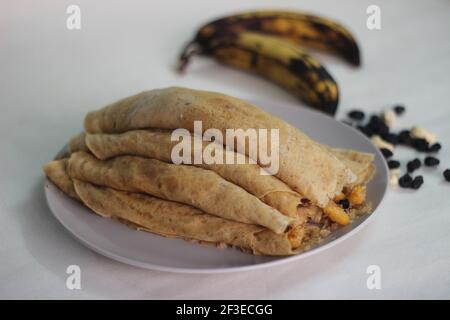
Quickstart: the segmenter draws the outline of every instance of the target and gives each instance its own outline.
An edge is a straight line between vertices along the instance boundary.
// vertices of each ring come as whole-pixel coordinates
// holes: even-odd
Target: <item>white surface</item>
[[[154,272],[120,264],[96,254],[75,241],[51,215],[45,202],[41,166],[52,157],[71,135],[80,130],[83,117],[87,111],[144,89],[174,85],[222,91],[236,96],[290,102],[296,101],[282,90],[262,80],[218,65],[208,59],[196,59],[183,78],[176,75],[171,68],[181,47],[191,36],[197,26],[210,18],[241,9],[275,6],[273,1],[206,1],[2,1],[0,13],[0,140],[0,297],[5,298],[359,298],[450,298],[450,184],[442,183],[441,168],[450,167],[450,71],[448,31],[450,27],[450,3],[446,1],[346,1],[334,6],[335,1],[276,1],[279,7],[305,9],[344,21],[356,35],[362,47],[364,67],[355,70],[337,59],[324,56],[322,60],[341,85],[342,93],[339,116],[354,106],[377,112],[383,106],[402,101],[409,108],[400,125],[417,124],[436,132],[443,144],[440,170],[425,172],[425,185],[417,192],[392,191],[388,194],[379,217],[350,243],[303,261],[265,270],[235,274],[199,276]],[[82,31],[67,31],[65,24],[67,4],[79,3],[82,10]],[[380,5],[382,12],[382,31],[368,31],[365,25],[366,7],[374,3]],[[80,265],[82,272],[82,290],[66,290],[66,267],[72,264]],[[382,290],[368,290],[366,268],[373,263],[381,267]],[[399,160],[408,160],[412,155],[405,152]]]
[[[373,210],[371,214],[361,216],[345,227],[335,231],[324,241],[311,250],[304,253],[289,257],[276,257],[256,256],[230,248],[223,250],[210,246],[204,246],[174,238],[170,239],[144,232],[132,232],[130,228],[112,219],[105,219],[97,215],[93,214],[91,210],[62,193],[56,186],[49,182],[45,182],[45,191],[50,210],[63,226],[85,245],[99,253],[118,261],[135,266],[161,271],[192,273],[217,273],[251,271],[258,269],[271,267],[308,258],[327,250],[335,250],[335,246],[339,245],[362,230],[379,215],[381,202],[386,193],[388,185],[388,169],[383,156],[367,137],[356,130],[324,114],[304,108],[300,108],[295,104],[289,105],[276,102],[269,103],[262,101],[256,104],[268,112],[276,115],[300,128],[311,137],[317,137],[321,143],[337,147],[352,149],[375,154],[375,161],[376,173],[367,187],[367,199],[372,205]]]

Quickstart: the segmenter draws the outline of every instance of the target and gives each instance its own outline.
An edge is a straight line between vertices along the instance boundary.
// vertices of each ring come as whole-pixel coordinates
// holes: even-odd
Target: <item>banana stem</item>
[[[189,42],[183,50],[179,58],[177,70],[179,73],[183,73],[189,61],[192,56],[200,53],[201,49],[197,42],[194,40],[190,42]]]

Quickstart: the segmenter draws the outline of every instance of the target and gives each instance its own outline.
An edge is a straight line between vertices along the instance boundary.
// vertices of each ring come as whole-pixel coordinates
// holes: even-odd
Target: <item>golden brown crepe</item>
[[[262,175],[260,171],[261,167],[257,164],[251,163],[249,159],[245,157],[245,164],[219,164],[215,163],[209,164],[203,162],[192,165],[217,172],[224,179],[243,188],[260,199],[260,200],[284,214],[293,217],[297,217],[297,207],[301,201],[301,196],[279,179],[271,175]],[[171,141],[171,131],[167,130],[156,130],[136,130],[130,131],[120,134],[87,134],[85,142],[89,150],[99,159],[104,160],[123,155],[132,155],[156,159],[167,162],[172,162],[171,153],[178,141]],[[235,152],[226,150],[222,145],[204,141],[196,137],[186,137],[191,140],[191,145],[194,145],[196,139],[203,147],[202,152],[207,148],[211,149],[212,145],[217,152],[222,152],[222,163],[224,163],[228,153],[235,157]],[[194,158],[192,153],[191,163],[193,163]]]
[[[275,175],[290,186],[293,190],[306,197],[314,203],[323,207],[348,184],[354,182],[355,176],[340,160],[316,143],[298,129],[279,119],[244,101],[218,93],[179,88],[169,88],[144,92],[121,100],[98,111],[88,113],[85,119],[85,130],[89,133],[122,133],[130,130],[151,128],[170,129],[184,128],[192,132],[194,128],[194,120],[202,120],[203,130],[212,128],[219,129],[225,137],[226,129],[279,129],[279,170]],[[259,138],[258,134],[252,141]]]
[[[241,223],[207,214],[193,207],[175,202],[163,200],[158,198],[142,194],[119,191],[109,188],[100,187],[74,179],[75,190],[85,205],[100,215],[108,214],[129,221],[146,230],[164,236],[177,237],[233,246],[249,250],[256,254],[275,255],[289,255],[295,253],[287,232],[279,235],[263,227],[249,224]]]
[[[79,134],[72,137],[69,142],[68,145],[69,154],[79,151],[89,152],[89,150],[86,144],[85,140],[86,134],[83,132]]]
[[[327,148],[333,154],[347,166],[357,177],[354,182],[348,185],[348,187],[352,187],[361,184],[365,184],[370,181],[373,176],[375,172],[375,167],[373,163],[374,159],[374,155],[373,154],[361,152],[353,150],[337,148]]]
[[[84,151],[89,150],[99,159],[103,160],[122,155],[133,155],[157,159],[162,161],[171,162],[171,155],[172,149],[179,141],[171,141],[171,130],[149,129],[151,130],[134,130],[119,134],[88,134],[82,133],[70,139],[69,152]],[[235,165],[198,163],[193,165],[215,171],[225,179],[242,187],[265,203],[286,215],[293,217],[298,217],[297,207],[301,201],[302,197],[288,186],[274,176],[260,174],[258,165],[249,163],[247,156],[244,164]],[[351,186],[364,183],[372,177],[375,168],[373,163],[374,155],[352,150],[324,147],[354,172],[357,178]],[[225,158],[227,153],[233,153],[216,144],[214,148],[220,148]],[[211,142],[202,141],[203,151]],[[197,137],[191,136],[191,146]]]
[[[166,236],[175,236],[190,240],[197,240],[222,246],[226,245],[235,246],[255,254],[276,255],[291,255],[309,248],[316,242],[328,234],[330,226],[324,219],[322,209],[311,205],[299,206],[299,212],[310,219],[311,224],[297,226],[282,234],[278,235],[260,226],[245,224],[212,216],[190,206],[145,195],[125,192],[103,187],[80,181],[76,181],[77,189],[73,187],[72,181],[66,171],[68,159],[64,159],[57,161],[53,161],[44,166],[44,170],[51,181],[55,183],[64,192],[81,201],[95,212],[105,217],[113,217],[124,223],[137,229],[147,231]],[[360,212],[366,212],[367,208],[362,208]],[[343,155],[353,153],[344,151]],[[320,227],[324,220],[326,225]],[[215,229],[219,232],[211,232]],[[81,194],[84,198],[80,199]]]
[[[295,222],[293,218],[283,215],[278,211],[262,202],[257,198],[240,187],[228,182],[213,171],[201,169],[193,166],[169,164],[155,159],[147,159],[130,156],[121,156],[102,162],[86,152],[76,152],[71,155],[68,164],[69,177],[103,186],[125,191],[146,193],[164,199],[188,204],[200,209],[207,213],[228,219],[236,221],[264,226],[277,233],[283,233],[289,225]]]
[[[62,159],[58,160],[54,160],[44,165],[43,169],[45,173],[54,184],[66,194],[75,199],[79,200],[78,196],[74,189],[72,181],[67,173],[67,169],[68,159]]]
[[[66,171],[67,158],[50,162],[44,168],[48,178],[64,192],[81,201],[94,212],[104,217],[111,217],[116,218],[121,222],[134,227],[138,229],[169,237],[178,237],[188,240],[196,240],[220,245],[235,246],[244,250],[248,250],[255,254],[276,255],[290,255],[299,251],[299,247],[294,248],[293,243],[290,239],[294,230],[279,235],[263,227],[244,223],[236,222],[207,214],[193,207],[176,202],[164,200],[144,194],[126,192],[98,186],[78,180],[72,180]],[[302,234],[294,235],[300,239]]]
[[[74,136],[70,139],[68,144],[55,156],[54,160],[57,160],[67,158],[73,153],[79,151],[89,152],[85,142],[85,136],[86,136],[84,132],[81,133]]]

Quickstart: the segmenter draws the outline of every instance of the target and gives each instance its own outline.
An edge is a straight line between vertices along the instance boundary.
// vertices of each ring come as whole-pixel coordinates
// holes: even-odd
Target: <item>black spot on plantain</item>
[[[255,69],[258,64],[258,54],[256,52],[252,52],[251,55],[251,67]]]
[[[315,21],[313,20],[308,22],[312,25],[312,27],[318,31],[324,32],[333,31],[329,26],[319,21]]]
[[[289,63],[289,69],[297,74],[301,74],[305,73],[310,70],[309,69],[307,65],[306,65],[304,61],[296,58],[292,58]]]
[[[245,24],[246,28],[253,31],[258,31],[262,29],[262,23],[261,19],[255,19],[253,20],[247,21]]]

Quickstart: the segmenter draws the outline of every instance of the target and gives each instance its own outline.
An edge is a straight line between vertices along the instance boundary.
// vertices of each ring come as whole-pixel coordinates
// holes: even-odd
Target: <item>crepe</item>
[[[268,175],[263,175],[260,173],[261,167],[254,163],[250,163],[250,159],[244,157],[245,164],[225,164],[216,163],[208,164],[202,161],[201,163],[194,163],[195,166],[214,171],[226,180],[245,189],[245,190],[259,198],[260,200],[284,214],[293,217],[297,217],[297,207],[300,203],[302,197],[283,182],[274,176]],[[87,134],[85,141],[88,149],[99,159],[104,160],[123,155],[132,155],[156,159],[167,162],[172,162],[171,153],[178,141],[171,141],[171,131],[167,130],[135,130],[120,134]],[[194,145],[196,139],[199,142],[203,152],[206,148],[211,149],[211,145],[215,151],[222,154],[222,163],[224,163],[228,152],[233,158],[237,155],[232,151],[227,150],[221,145],[211,142],[202,141],[196,137],[186,137],[191,140],[191,145]],[[191,163],[193,163],[194,158],[192,153]]]
[[[170,88],[143,92],[134,96],[126,98],[97,111],[88,113],[85,119],[85,129],[87,133],[122,133],[130,130],[151,128],[170,129],[184,128],[192,132],[194,128],[194,120],[202,120],[203,130],[214,128],[220,130],[225,137],[226,129],[279,129],[279,170],[274,174],[294,190],[319,206],[324,207],[336,195],[342,191],[343,187],[354,182],[355,176],[340,160],[312,140],[298,129],[250,104],[244,101],[218,93],[179,88]],[[250,139],[254,144],[259,137],[258,133],[255,137]],[[255,160],[261,164],[261,160],[258,156]],[[250,156],[247,148],[244,153]]]
[[[85,133],[83,132],[74,136],[70,139],[68,144],[55,156],[54,160],[58,160],[62,159],[67,158],[73,153],[79,151],[89,152],[85,142]]]
[[[160,235],[172,237],[179,237],[190,240],[196,240],[219,244],[223,244],[249,250],[255,254],[276,255],[290,255],[296,252],[289,239],[289,233],[277,234],[260,226],[236,222],[204,213],[196,208],[175,202],[163,200],[148,195],[119,191],[109,188],[100,187],[74,179],[75,189],[85,205],[100,215],[111,214],[115,217],[130,221],[140,228]]]
[[[50,162],[43,166],[43,169],[47,177],[60,189],[66,194],[75,199],[80,200],[73,186],[72,181],[66,171],[67,167],[68,159],[61,159],[59,160],[55,160]]]
[[[365,184],[372,179],[375,172],[375,166],[373,163],[374,159],[374,155],[370,153],[366,153],[353,150],[337,148],[333,148],[327,147],[329,151],[333,154],[345,164],[356,176],[356,178],[354,182],[348,185],[350,188],[357,185],[361,184]]]
[[[147,159],[131,156],[121,156],[102,162],[86,152],[76,152],[71,155],[68,164],[68,174],[72,178],[119,190],[125,191],[146,193],[162,199],[180,202],[193,206],[207,213],[235,221],[264,226],[276,233],[283,233],[288,227],[296,221],[292,218],[284,215],[273,208],[265,204],[242,188],[227,181],[214,172],[191,166],[170,164],[154,159]]]
[[[134,130],[119,134],[88,134],[82,133],[70,139],[69,148],[70,152],[90,150],[98,159],[104,160],[122,155],[132,155],[158,159],[162,161],[171,162],[171,150],[179,141],[170,141],[171,130],[150,129],[152,130]],[[260,199],[260,200],[284,214],[293,217],[299,217],[297,208],[303,197],[294,191],[280,180],[273,176],[260,174],[258,165],[249,163],[249,159],[246,157],[245,164],[235,165],[198,163],[193,165],[215,171],[225,179],[243,188]],[[350,186],[367,183],[372,177],[375,171],[373,163],[374,155],[347,149],[333,148],[323,145],[329,152],[333,154],[355,173],[356,179]],[[231,152],[216,144],[214,148],[220,148],[224,155]],[[211,142],[202,141],[203,151]],[[197,137],[191,136],[192,146]]]
[[[65,193],[82,202],[93,211],[101,216],[115,218],[121,222],[138,229],[169,237],[178,237],[188,240],[196,240],[221,246],[234,246],[251,252],[255,254],[274,255],[292,255],[300,250],[299,244],[303,235],[299,229],[292,229],[288,232],[279,235],[261,226],[242,223],[216,217],[205,213],[200,210],[190,206],[175,202],[164,200],[147,195],[120,191],[109,188],[99,186],[78,180],[72,180],[66,170],[68,159],[61,159],[49,163],[44,166],[44,170],[51,181]],[[292,240],[295,236],[297,245]]]

